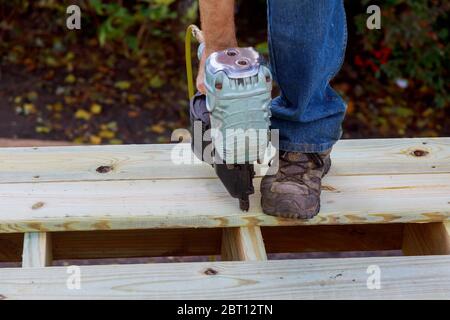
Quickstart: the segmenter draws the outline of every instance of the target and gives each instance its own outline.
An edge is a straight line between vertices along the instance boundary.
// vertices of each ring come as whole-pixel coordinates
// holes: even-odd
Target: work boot
[[[274,175],[267,175],[262,179],[261,186],[261,201],[263,212],[267,214],[286,218],[309,219],[315,216],[319,212],[320,208],[321,178],[328,172],[331,165],[330,153],[331,149],[322,153],[280,152],[278,172]]]

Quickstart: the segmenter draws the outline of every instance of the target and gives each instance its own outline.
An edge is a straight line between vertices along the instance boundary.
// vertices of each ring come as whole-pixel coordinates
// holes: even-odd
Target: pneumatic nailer
[[[269,144],[270,107],[272,83],[272,77],[269,69],[263,62],[262,56],[251,47],[243,48],[236,47],[212,53],[206,60],[204,81],[206,89],[206,95],[199,93],[194,94],[190,50],[190,41],[191,33],[199,41],[198,58],[200,58],[204,49],[203,37],[201,31],[195,26],[189,26],[186,36],[186,64],[188,76],[192,145],[192,150],[199,159],[207,162],[213,166],[216,173],[232,197],[239,199],[240,208],[246,212],[249,208],[249,195],[254,193],[253,178],[255,174],[253,162],[262,160]]]

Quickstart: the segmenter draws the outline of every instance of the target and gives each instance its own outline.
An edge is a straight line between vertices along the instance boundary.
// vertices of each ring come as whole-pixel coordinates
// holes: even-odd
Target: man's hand
[[[237,47],[237,43],[235,31],[234,16],[234,0],[200,0],[200,9],[201,25],[205,42],[205,48],[202,55],[199,66],[199,70],[196,81],[197,88],[201,93],[205,94],[206,90],[204,82],[205,74],[205,63],[207,58],[211,53],[233,47]]]
[[[202,56],[200,61],[199,63],[199,67],[196,83],[197,90],[203,94],[206,94],[206,88],[204,83],[205,79],[205,64],[207,56],[206,51],[207,50],[203,50]]]

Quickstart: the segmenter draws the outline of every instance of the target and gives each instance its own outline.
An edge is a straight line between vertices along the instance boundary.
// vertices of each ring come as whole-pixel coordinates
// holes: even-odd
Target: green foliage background
[[[428,136],[450,135],[450,48],[448,27],[449,23],[450,1],[442,0],[389,0],[381,1],[359,0],[345,0],[349,31],[349,45],[343,69],[334,81],[335,88],[344,96],[348,103],[348,112],[345,127],[346,137]],[[88,0],[73,1],[43,0],[32,1],[18,0],[1,0],[0,5],[0,56],[1,65],[34,63],[38,68],[65,68],[73,60],[83,64],[84,58],[70,52],[75,47],[87,47],[98,52],[104,59],[108,68],[113,68],[124,59],[135,62],[138,67],[129,69],[129,75],[139,83],[128,80],[116,83],[115,89],[124,90],[138,88],[146,91],[150,103],[171,105],[181,105],[185,94],[184,57],[183,49],[184,29],[191,23],[198,23],[198,3],[194,0],[132,0],[122,1]],[[265,0],[244,1],[237,1],[236,18],[240,44],[256,46],[262,53],[267,53],[265,10]],[[79,4],[82,12],[82,33],[70,32],[65,28],[66,9],[69,4]],[[367,5],[379,4],[382,14],[382,30],[370,30],[366,29]],[[160,126],[154,133],[163,134],[168,121],[154,111],[155,118],[152,126]],[[181,109],[171,113],[171,117],[179,117],[180,125],[186,124],[186,117]],[[40,44],[36,42],[36,35],[30,36],[30,27],[37,35],[46,35]],[[71,140],[75,135],[68,135]]]
[[[438,107],[445,107],[450,101],[448,93],[450,77],[449,71],[450,65],[449,21],[450,1],[422,0],[390,0],[382,2],[382,13],[383,29],[379,32],[368,32],[366,28],[366,15],[360,14],[354,18],[365,55],[380,68],[375,70],[377,79],[384,76],[390,79],[402,78],[417,82],[421,90],[431,89],[435,95],[435,102]],[[392,54],[384,63],[380,63],[380,59],[373,55],[383,48],[388,48]],[[369,0],[364,0],[360,2],[367,7],[373,2]]]

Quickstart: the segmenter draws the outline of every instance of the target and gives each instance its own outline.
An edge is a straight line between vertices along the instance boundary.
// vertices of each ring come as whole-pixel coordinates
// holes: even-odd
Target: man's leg
[[[280,216],[300,218],[309,218],[318,213],[320,206],[320,191],[321,179],[330,167],[329,151],[333,145],[341,136],[341,124],[344,117],[346,107],[344,102],[330,86],[329,82],[339,70],[344,58],[347,36],[345,12],[342,0],[268,0],[268,11],[270,62],[274,77],[281,90],[281,95],[272,101],[272,129],[278,129],[280,136],[280,169],[276,176],[266,176],[263,180],[261,188],[263,209],[266,213]]]
[[[329,149],[341,136],[341,123],[344,117],[345,105],[342,100],[329,85],[329,81],[337,72],[343,62],[347,37],[345,13],[342,0],[268,0],[268,9],[269,39],[270,47],[270,62],[275,79],[280,87],[282,93],[280,97],[274,99],[272,107],[272,127],[280,130],[280,149],[285,151],[320,152]]]

